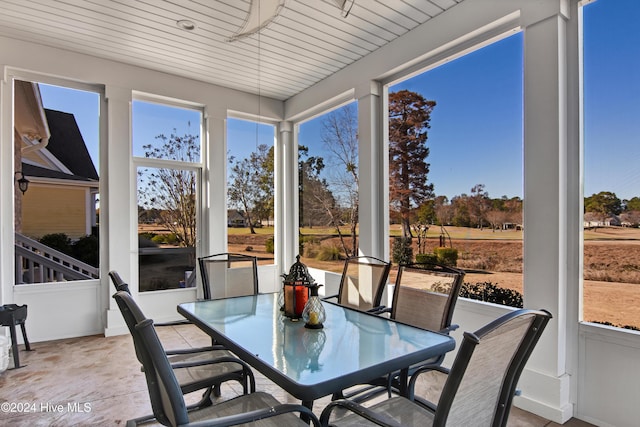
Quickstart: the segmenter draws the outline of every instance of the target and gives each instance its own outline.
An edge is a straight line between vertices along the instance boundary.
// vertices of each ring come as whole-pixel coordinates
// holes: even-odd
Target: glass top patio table
[[[306,329],[302,320],[295,322],[285,317],[279,308],[277,294],[261,294],[231,298],[178,304],[178,311],[205,332],[292,395],[311,408],[313,400],[397,371],[406,370],[412,365],[455,349],[455,340],[448,336],[399,323],[386,318],[362,312],[328,302],[323,302],[327,316],[323,329]]]

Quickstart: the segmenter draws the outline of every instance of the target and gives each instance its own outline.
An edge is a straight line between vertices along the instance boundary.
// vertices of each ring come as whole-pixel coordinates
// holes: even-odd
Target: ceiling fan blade
[[[249,36],[258,32],[267,27],[280,13],[284,5],[286,0],[251,0],[250,9],[246,19],[242,26],[231,37],[226,40],[230,42]]]
[[[346,18],[349,14],[355,2],[355,0],[334,0],[335,5],[342,10],[341,15]]]

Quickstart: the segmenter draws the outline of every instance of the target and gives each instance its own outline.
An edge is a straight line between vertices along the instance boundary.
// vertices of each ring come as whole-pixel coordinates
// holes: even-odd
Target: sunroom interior
[[[389,260],[388,92],[391,85],[519,32],[523,35],[523,181],[525,234],[523,264],[524,307],[547,309],[554,315],[522,375],[513,405],[561,424],[574,417],[598,425],[637,426],[636,405],[640,398],[640,333],[583,321],[582,261],[583,229],[582,9],[585,2],[574,0],[447,0],[378,2],[321,0],[235,1],[196,2],[192,1],[71,3],[54,1],[20,2],[0,0],[0,62],[3,72],[0,99],[1,176],[0,293],[1,304],[28,304],[28,335],[32,342],[101,334],[108,336],[128,333],[115,301],[107,272],[115,270],[128,281],[134,297],[149,317],[160,322],[180,319],[175,305],[201,297],[199,287],[149,292],[139,292],[137,161],[132,153],[132,101],[139,100],[191,108],[202,112],[202,157],[196,165],[188,165],[200,178],[199,234],[196,243],[196,256],[226,252],[228,239],[227,180],[227,120],[248,119],[274,127],[274,263],[259,266],[260,292],[277,292],[284,274],[298,255],[298,130],[302,123],[346,103],[357,103],[359,175],[359,253]],[[91,91],[99,94],[100,256],[99,278],[79,281],[31,284],[16,284],[15,241],[16,170],[14,115],[15,81],[30,81]],[[474,330],[512,308],[461,298],[454,313],[456,341],[464,331]],[[314,268],[311,275],[331,293],[340,276]],[[253,29],[247,16],[255,6],[264,26]],[[186,19],[196,26],[190,30],[175,23]]]

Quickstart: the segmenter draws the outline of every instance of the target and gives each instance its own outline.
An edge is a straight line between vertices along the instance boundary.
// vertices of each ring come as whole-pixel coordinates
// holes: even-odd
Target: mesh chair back
[[[461,345],[442,392],[434,419],[434,426],[455,425],[473,425],[502,426],[506,424],[517,382],[524,367],[540,336],[551,317],[547,311],[519,310],[510,313],[492,322],[474,333],[465,332]]]
[[[151,320],[147,319],[129,293],[123,291],[119,291],[112,296],[116,301],[119,308],[131,333],[133,339],[137,360],[142,364],[149,392],[153,414],[160,423],[166,425],[178,425],[174,422],[178,417],[173,414],[172,404],[167,403],[170,399],[166,396],[167,392],[162,389],[154,365],[151,355],[146,343],[142,341],[137,325],[143,322],[148,322],[155,335]],[[184,401],[180,387],[169,365],[170,373],[176,383],[178,395],[184,406]],[[159,350],[169,366],[164,350],[158,340]],[[166,410],[165,405],[172,406]]]
[[[189,420],[186,406],[181,389],[154,328],[152,320],[146,319],[137,325],[134,340],[139,340],[139,346],[144,353],[143,364],[154,415],[162,424],[174,426],[188,424]]]
[[[142,311],[136,302],[131,297],[129,293],[125,291],[118,291],[113,296],[119,308],[127,326],[131,334],[133,335],[135,327],[141,321],[146,319]],[[127,299],[123,298],[122,294],[127,294]]]
[[[395,320],[425,329],[436,331],[440,331],[450,326],[456,302],[463,282],[464,274],[461,270],[439,265],[408,264],[399,266],[393,298],[391,316]]]
[[[370,256],[349,257],[345,262],[339,289],[338,303],[342,305],[361,310],[368,310],[380,306],[385,284],[386,284],[390,268],[390,263],[381,260]]]
[[[203,285],[203,297],[205,300],[257,294],[258,290],[257,261],[257,257],[242,254],[226,253],[222,253],[203,257],[198,259]]]

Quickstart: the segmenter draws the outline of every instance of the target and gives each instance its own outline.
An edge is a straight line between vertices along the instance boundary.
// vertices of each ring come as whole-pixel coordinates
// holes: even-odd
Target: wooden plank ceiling
[[[464,0],[355,0],[349,14],[344,18],[336,0],[280,0],[284,5],[275,19],[262,31],[234,41],[228,41],[244,24],[251,9],[252,0],[0,0],[0,35],[83,53],[278,99],[285,100],[381,47]],[[191,32],[176,25],[178,20],[189,20],[196,25]]]

